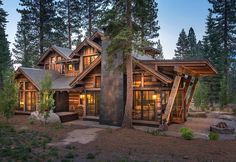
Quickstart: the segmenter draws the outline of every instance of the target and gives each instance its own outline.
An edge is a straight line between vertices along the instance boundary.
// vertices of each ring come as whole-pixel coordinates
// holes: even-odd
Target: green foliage
[[[166,134],[164,132],[157,129],[149,129],[145,132],[148,134],[150,134],[154,136],[165,136]]]
[[[220,88],[221,86],[220,95],[220,101],[221,107],[222,107],[228,103],[228,102],[227,98],[228,100],[227,95],[227,88],[226,79],[224,76],[223,79],[221,81]]]
[[[208,87],[203,83],[205,82],[200,81],[197,85],[196,90],[194,96],[194,105],[199,109],[200,107],[203,111],[206,107],[207,108],[209,100],[208,99]]]
[[[36,120],[35,118],[31,117],[30,118],[29,116],[28,121],[31,125],[35,124]]]
[[[6,78],[4,82],[4,86],[2,90],[0,92],[0,99],[1,97],[0,104],[0,112],[7,120],[14,115],[14,111],[17,105],[17,99],[18,95],[17,90],[17,86],[14,80],[14,74],[12,73],[11,75]]]
[[[181,136],[186,140],[192,140],[194,136],[192,130],[188,128],[186,128],[184,127],[180,129]]]
[[[219,140],[219,134],[218,133],[210,132],[208,136],[209,140],[213,140],[214,141]]]
[[[40,102],[39,106],[40,110],[40,113],[43,114],[45,119],[46,119],[46,121],[49,116],[50,111],[54,109],[54,101],[53,94],[54,96],[54,91],[52,91],[52,80],[50,74],[47,73],[44,77],[42,81],[41,79],[40,86],[41,86],[40,93]]]
[[[88,153],[86,157],[86,159],[90,160],[95,159],[95,155],[92,153]]]

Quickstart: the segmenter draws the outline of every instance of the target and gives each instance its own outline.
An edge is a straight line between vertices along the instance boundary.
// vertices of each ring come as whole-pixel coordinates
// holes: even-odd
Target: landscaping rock
[[[43,114],[42,114],[37,111],[33,112],[32,112],[30,116],[30,118],[37,120],[41,122],[52,123],[61,123],[60,117],[55,113],[52,111],[49,112],[49,117],[46,119],[45,119]]]
[[[228,127],[228,125],[224,122],[219,122],[218,124],[210,126],[210,131],[215,132],[213,133],[226,134],[234,134],[235,129],[230,127]]]

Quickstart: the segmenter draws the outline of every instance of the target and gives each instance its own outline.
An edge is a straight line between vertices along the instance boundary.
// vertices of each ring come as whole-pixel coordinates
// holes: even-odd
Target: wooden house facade
[[[40,59],[38,64],[38,68],[28,68],[20,67],[16,72],[16,80],[19,86],[19,102],[18,110],[23,111],[33,111],[38,110],[40,81],[46,73],[51,74],[53,82],[53,88],[55,92],[55,100],[56,112],[64,112],[68,111],[75,112],[84,119],[94,119],[99,120],[101,124],[120,125],[123,119],[126,90],[125,81],[126,75],[117,67],[122,63],[123,59],[122,55],[117,54],[112,63],[108,63],[106,49],[109,43],[102,33],[96,32],[92,37],[86,38],[73,52],[72,50],[56,46],[50,47]],[[163,121],[168,122],[184,122],[187,118],[187,114],[199,77],[214,75],[217,73],[213,66],[206,60],[199,61],[169,60],[156,60],[150,55],[157,50],[151,48],[147,50],[146,55],[133,55],[133,117],[134,123],[144,122],[158,124]],[[108,69],[108,64],[113,65]]]

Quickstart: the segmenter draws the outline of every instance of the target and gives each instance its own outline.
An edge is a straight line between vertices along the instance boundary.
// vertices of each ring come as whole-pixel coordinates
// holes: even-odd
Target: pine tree
[[[82,9],[80,0],[60,0],[57,4],[58,12],[59,16],[63,21],[63,23],[60,22],[62,29],[61,31],[64,31],[64,33],[67,37],[67,41],[69,41],[66,43],[68,48],[72,48],[72,44],[76,45],[81,41],[80,38],[82,37],[81,34],[82,18]],[[76,37],[76,39],[71,38],[74,34]]]
[[[30,12],[30,11],[25,9],[18,12],[22,13],[21,14],[21,19],[19,23],[18,21],[17,28],[17,32],[15,37],[15,41],[13,51],[14,55],[16,59],[16,63],[18,63],[26,67],[33,67],[37,58],[38,58],[38,47],[35,40],[36,36],[33,31],[31,27],[32,22],[33,23],[30,18],[31,13]]]
[[[38,51],[38,57],[44,53],[47,48],[54,44],[61,45],[65,43],[66,39],[63,32],[60,24],[63,22],[60,17],[57,16],[56,11],[56,5],[54,0],[37,0],[33,1],[27,0],[20,0],[20,3],[21,9],[16,10],[23,16],[25,16],[32,22],[30,26],[30,30],[29,30],[32,34],[34,38],[34,42],[30,43],[34,44]]]
[[[188,38],[188,49],[189,47],[188,52],[186,55],[185,59],[192,59],[197,58],[197,42],[195,33],[193,28],[192,27],[189,29]]]
[[[146,31],[150,30],[154,31],[153,29],[157,30],[155,33],[155,37],[158,37],[157,31],[159,28],[158,23],[149,23],[152,22],[157,22],[156,17],[157,19],[157,14],[156,5],[155,1],[150,1],[149,3],[143,0],[138,1],[124,0],[119,1],[113,0],[111,4],[110,3],[111,8],[106,13],[102,19],[102,26],[105,30],[105,35],[109,36],[111,40],[111,43],[107,50],[109,54],[111,54],[118,49],[122,49],[125,59],[124,65],[126,70],[127,82],[127,89],[124,119],[122,125],[123,127],[130,128],[132,127],[132,114],[133,92],[132,57],[132,53],[136,50],[142,48],[146,42],[151,42],[150,39],[154,38],[152,34]],[[150,20],[142,20],[144,16]],[[143,8],[140,4],[145,4],[145,8]],[[147,11],[153,11],[151,12],[145,12]],[[156,16],[149,16],[154,15]]]
[[[6,75],[6,72],[12,67],[11,56],[9,49],[9,43],[6,38],[7,36],[5,32],[5,31],[7,20],[6,21],[7,14],[1,6],[3,5],[2,1],[0,0],[0,91],[3,87],[3,82]]]
[[[188,46],[188,38],[184,29],[182,29],[181,33],[179,35],[178,41],[176,45],[177,46],[175,52],[175,58],[178,59],[183,59],[185,58],[187,54],[189,49]]]
[[[157,48],[160,52],[161,53],[154,57],[157,59],[164,59],[163,52],[163,48],[159,39],[157,42]]]
[[[97,24],[100,19],[101,15],[104,11],[106,7],[107,1],[108,0],[81,0],[82,19],[82,25],[86,32],[86,36],[90,37],[97,28]]]

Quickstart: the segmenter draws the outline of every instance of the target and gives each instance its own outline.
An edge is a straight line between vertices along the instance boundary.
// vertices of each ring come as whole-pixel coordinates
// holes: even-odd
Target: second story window
[[[78,71],[79,69],[79,63],[74,63],[74,67],[75,71]]]
[[[90,56],[84,56],[83,59],[83,67],[84,69],[88,67],[98,56],[99,55],[94,55]]]

